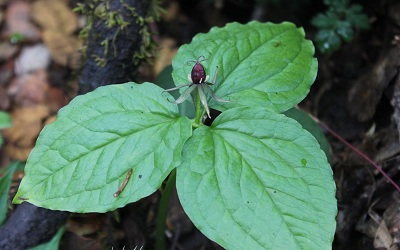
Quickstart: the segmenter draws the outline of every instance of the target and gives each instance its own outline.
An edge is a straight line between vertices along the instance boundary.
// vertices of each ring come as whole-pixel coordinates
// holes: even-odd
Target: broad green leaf
[[[188,77],[194,64],[188,65],[188,61],[195,60],[201,55],[208,59],[202,63],[205,68],[211,82],[214,77],[217,66],[218,72],[215,85],[211,87],[217,96],[223,99],[232,101],[227,103],[217,102],[208,95],[210,107],[222,111],[239,106],[256,107],[265,107],[280,112],[284,111],[292,107],[303,99],[309,91],[310,86],[314,82],[317,71],[317,61],[314,57],[314,48],[311,42],[304,38],[304,29],[296,28],[294,24],[286,22],[280,24],[252,22],[244,25],[237,23],[231,23],[222,28],[212,28],[209,33],[196,35],[190,44],[181,46],[173,61],[173,78],[177,86],[188,83]]]
[[[25,170],[26,174],[22,181],[14,202],[19,204],[23,199],[38,206],[59,210],[78,212],[102,212],[112,210],[138,200],[153,193],[161,184],[170,171],[181,163],[181,152],[184,143],[191,134],[192,129],[190,120],[186,117],[179,117],[177,105],[170,103],[167,98],[173,99],[169,94],[162,95],[162,89],[154,84],[146,83],[142,84],[126,83],[127,84],[113,85],[99,88],[92,92],[76,98],[59,112],[57,119],[54,123],[45,127],[41,133],[33,150],[29,156]],[[126,187],[118,197],[113,196],[125,180],[128,180]],[[131,178],[126,178],[131,170]]]
[[[299,108],[293,108],[283,113],[287,116],[293,119],[294,119],[302,125],[302,127],[312,134],[318,142],[321,148],[325,153],[327,157],[328,161],[329,161],[330,157],[330,148],[329,143],[318,124],[310,117],[310,115],[303,111],[298,109]]]
[[[11,126],[11,117],[5,112],[0,111],[0,129],[6,128]]]
[[[15,171],[20,163],[21,162],[15,162],[11,164],[5,169],[5,171],[0,171],[0,225],[2,225],[5,221],[8,209],[7,210],[9,199],[9,192],[12,180],[13,175]]]
[[[177,188],[181,203],[185,211],[197,227],[208,237],[227,249],[330,249],[335,231],[335,218],[337,211],[335,195],[335,186],[332,175],[332,171],[323,152],[315,139],[294,120],[281,114],[274,113],[264,108],[237,108],[223,112],[214,122],[211,127],[202,126],[194,131],[192,137],[185,143],[182,165],[177,168]]]

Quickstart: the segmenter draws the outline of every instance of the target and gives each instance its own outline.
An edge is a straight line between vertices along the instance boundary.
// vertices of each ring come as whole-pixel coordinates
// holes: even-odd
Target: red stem
[[[366,155],[358,149],[353,146],[343,138],[328,127],[327,125],[320,121],[316,121],[330,133],[340,141],[347,146],[352,150],[358,154],[376,168],[400,193],[400,188],[377,164]]]

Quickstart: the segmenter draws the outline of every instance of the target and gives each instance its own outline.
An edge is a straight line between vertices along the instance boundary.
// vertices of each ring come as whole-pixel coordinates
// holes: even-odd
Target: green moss
[[[131,13],[136,19],[141,28],[139,32],[142,38],[142,42],[139,50],[134,53],[132,60],[135,65],[139,64],[140,61],[144,60],[148,63],[151,63],[152,59],[155,57],[155,53],[157,46],[155,42],[152,37],[155,34],[150,31],[149,26],[152,22],[158,21],[163,10],[160,6],[161,6],[161,0],[152,0],[149,7],[147,16],[143,17],[138,14],[134,8],[123,3],[123,0],[121,0],[123,4]]]
[[[92,56],[94,59],[98,66],[102,67],[106,66],[107,62],[107,60],[106,59],[101,57],[97,55],[92,55]]]
[[[100,44],[104,46],[104,56],[106,59],[110,43],[113,45],[114,52],[113,55],[117,57],[117,49],[115,46],[115,42],[118,37],[118,33],[129,25],[132,24],[124,19],[120,12],[110,10],[110,0],[105,0],[101,1],[97,0],[91,0],[78,4],[74,11],[82,14],[87,17],[87,23],[80,33],[80,38],[87,40],[94,20],[98,19],[103,20],[108,28],[118,27],[112,39],[103,40]],[[124,3],[124,0],[120,0],[123,6],[130,11],[131,15],[136,19],[136,21],[140,26],[141,45],[138,51],[135,52],[131,62],[136,65],[143,60],[150,62],[155,56],[155,50],[157,46],[152,37],[154,35],[149,28],[149,24],[158,20],[162,12],[159,0],[152,0],[149,7],[147,16],[143,17],[138,14],[135,8]],[[104,58],[98,55],[90,55],[95,58],[99,66],[104,66],[108,63]],[[85,50],[83,50],[84,56],[88,56]]]

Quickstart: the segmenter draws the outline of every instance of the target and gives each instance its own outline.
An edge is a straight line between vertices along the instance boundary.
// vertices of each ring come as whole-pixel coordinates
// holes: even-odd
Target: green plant
[[[9,192],[11,185],[12,180],[14,173],[18,167],[21,167],[21,163],[17,162],[14,162],[5,168],[1,168],[0,171],[0,224],[1,226],[4,222],[6,218],[8,210],[9,202]]]
[[[12,178],[12,176],[18,164],[11,164],[10,166],[4,169],[0,169],[0,225],[3,224],[7,214],[7,209],[9,200],[8,193],[11,184]],[[6,112],[0,111],[0,130],[6,128],[10,127],[12,125],[11,118]],[[3,144],[3,138],[1,134],[0,135],[0,149]]]
[[[172,96],[161,88],[151,83],[129,83],[101,87],[90,93],[77,97],[59,112],[56,121],[43,129],[29,158],[25,170],[26,174],[13,201],[19,203],[26,201],[46,208],[86,213],[110,211],[154,193],[169,175],[164,193],[168,193],[176,179],[176,186],[182,206],[195,225],[208,237],[227,249],[330,249],[333,238],[336,212],[335,186],[330,166],[317,141],[294,120],[280,113],[291,108],[305,97],[316,76],[317,64],[312,43],[304,38],[304,31],[287,22],[279,24],[252,22],[245,25],[233,23],[221,28],[213,28],[209,33],[197,35],[190,44],[181,47],[173,61],[173,79],[178,87],[187,83],[187,76],[193,68],[186,63],[203,55],[207,60],[201,63],[207,72],[219,69],[215,84],[210,86],[214,94],[231,102],[220,102],[207,95],[208,107],[223,112],[208,126],[204,126],[205,104],[201,105],[198,91],[194,93],[195,119],[179,115],[178,105],[171,102]],[[165,216],[159,214],[159,224],[165,224]],[[162,242],[156,246],[162,250]]]
[[[10,127],[12,123],[11,122],[11,117],[5,112],[0,111],[0,130],[6,128]],[[1,147],[3,143],[3,139],[0,133],[0,147]]]
[[[350,0],[324,0],[324,4],[329,7],[325,14],[319,14],[312,19],[311,23],[319,29],[319,30],[315,37],[315,41],[318,49],[323,53],[327,53],[335,51],[340,47],[342,40],[349,42],[353,39],[355,30],[360,29],[368,29],[369,27],[368,17],[362,13],[362,6],[357,4],[350,4]]]
[[[41,244],[35,247],[30,249],[31,250],[46,250],[59,249],[60,242],[66,227],[62,226],[53,237],[52,239],[47,242]]]

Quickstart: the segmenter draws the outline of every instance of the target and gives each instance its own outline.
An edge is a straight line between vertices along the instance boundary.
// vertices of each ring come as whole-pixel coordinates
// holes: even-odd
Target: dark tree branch
[[[13,250],[26,249],[48,241],[55,235],[57,231],[66,221],[69,215],[69,212],[54,211],[38,207],[24,201],[15,211],[0,229],[0,249],[5,250]]]
[[[120,15],[128,25],[124,26],[119,25],[115,25],[111,27],[107,24],[112,21],[95,16],[89,33],[86,53],[86,57],[79,81],[80,88],[78,94],[84,94],[91,91],[100,86],[131,81],[137,68],[133,61],[135,53],[139,51],[142,44],[142,35],[140,31],[143,27],[138,23],[142,22],[138,18],[144,17],[148,8],[145,0],[114,0],[109,3],[109,12],[114,12]]]

